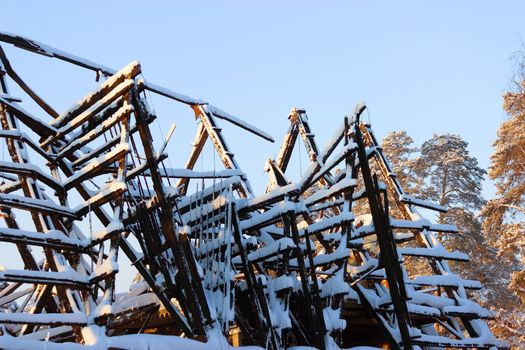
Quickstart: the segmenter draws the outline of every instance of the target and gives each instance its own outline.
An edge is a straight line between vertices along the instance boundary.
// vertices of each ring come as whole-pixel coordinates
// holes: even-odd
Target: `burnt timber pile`
[[[109,339],[122,339],[131,334],[169,335],[201,341],[204,348],[227,342],[235,346],[254,345],[270,349],[281,349],[296,345],[333,349],[364,345],[396,349],[475,348],[507,348],[506,343],[494,338],[485,321],[494,315],[468,298],[468,291],[481,288],[479,281],[465,280],[451,270],[448,261],[469,261],[465,253],[447,251],[437,238],[439,232],[457,233],[456,226],[436,224],[421,214],[447,209],[406,195],[368,124],[359,119],[366,106],[360,103],[353,113],[343,118],[325,149],[319,149],[304,110],[293,108],[289,116],[290,125],[276,159],[269,159],[264,167],[269,179],[265,194],[255,194],[228,145],[217,120],[230,122],[272,142],[271,136],[211,105],[147,82],[137,61],[117,71],[17,35],[0,32],[0,41],[34,53],[56,58],[97,73],[104,81],[71,108],[58,114],[17,73],[0,45],[0,137],[9,153],[0,164],[0,192],[0,242],[17,250],[24,264],[22,269],[3,268],[0,272],[0,347],[8,349],[11,340],[57,343],[96,344],[95,330]],[[191,107],[198,122],[192,150],[182,168],[168,168],[165,147],[154,149],[149,125],[157,118],[145,95],[155,93]],[[138,275],[127,293],[115,293],[119,254],[127,255]],[[298,182],[291,182],[286,173],[296,143],[304,144],[310,165]],[[224,171],[198,171],[193,169],[208,138],[222,161]],[[19,98],[9,95],[9,84],[16,84],[40,107],[41,115],[31,115]],[[210,184],[190,192],[190,181],[202,183]],[[101,229],[85,231],[86,222]],[[42,259],[32,252],[42,251]]]

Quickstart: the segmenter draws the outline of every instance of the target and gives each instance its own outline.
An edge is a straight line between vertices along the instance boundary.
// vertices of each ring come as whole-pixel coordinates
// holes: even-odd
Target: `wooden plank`
[[[42,314],[20,313],[0,313],[0,323],[9,324],[43,325],[55,326],[72,325],[78,325],[83,326],[88,324],[87,316],[83,313],[50,313]]]
[[[68,237],[59,231],[46,233],[7,228],[0,228],[0,241],[21,244],[27,244],[57,249],[76,251],[80,251],[87,247],[87,242]]]
[[[114,149],[107,153],[93,160],[88,164],[68,178],[63,184],[65,190],[68,190],[74,187],[78,184],[90,178],[99,173],[106,167],[114,163],[125,155],[129,152],[130,148],[128,144],[118,144]]]
[[[55,135],[57,131],[55,128],[44,122],[38,118],[32,115],[21,107],[16,104],[5,99],[0,97],[0,104],[5,105],[6,109],[17,116],[20,121],[26,125],[32,130],[41,136],[45,137]]]
[[[77,218],[75,211],[67,207],[61,206],[56,204],[49,200],[29,198],[17,195],[9,194],[4,194],[0,193],[0,204],[13,208],[17,208],[29,211],[34,211],[34,212],[61,216],[72,219]]]
[[[0,281],[27,283],[34,284],[57,285],[66,286],[71,288],[86,289],[90,289],[90,283],[88,278],[79,274],[75,271],[62,272],[46,271],[18,270],[4,270],[0,272]]]

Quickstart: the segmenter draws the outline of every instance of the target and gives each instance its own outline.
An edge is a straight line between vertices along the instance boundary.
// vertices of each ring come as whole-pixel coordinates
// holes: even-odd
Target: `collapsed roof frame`
[[[0,241],[16,243],[26,269],[0,271],[4,284],[0,294],[2,333],[44,339],[46,331],[54,341],[89,342],[88,330],[94,326],[105,327],[108,335],[116,336],[149,329],[205,341],[213,339],[217,331],[234,344],[255,344],[277,350],[297,343],[322,349],[351,344],[388,345],[394,349],[410,349],[416,346],[469,348],[508,347],[505,343],[495,339],[482,319],[493,315],[468,299],[465,289],[482,287],[477,281],[464,280],[452,273],[446,260],[468,261],[464,253],[446,251],[432,232],[457,232],[455,226],[434,224],[420,216],[415,207],[445,212],[445,208],[405,195],[369,126],[359,121],[365,105],[358,105],[353,115],[346,117],[327,147],[320,152],[304,110],[295,109],[289,114],[290,127],[276,160],[269,159],[266,166],[270,179],[266,194],[255,196],[214,118],[225,120],[269,141],[274,141],[268,134],[200,100],[190,98],[143,80],[139,63],[131,63],[119,72],[15,34],[0,33],[0,40],[41,55],[57,58],[97,72],[107,78],[98,88],[66,112],[58,114],[17,75],[0,46],[1,69],[0,121],[12,161],[0,165],[10,183],[1,187],[0,208],[7,228],[0,229]],[[190,106],[199,122],[193,148],[184,169],[167,169],[163,162],[169,155],[154,150],[149,125],[156,117],[142,94],[145,89]],[[140,274],[140,282],[125,297],[117,298],[115,292],[118,251],[124,252]],[[290,181],[285,173],[299,134],[309,154],[310,166],[297,184]],[[20,86],[53,120],[47,123],[31,115],[9,94],[4,73]],[[192,171],[208,137],[212,142],[226,170],[213,174]],[[105,228],[87,237],[75,223],[92,212]],[[432,276],[415,276],[404,256],[427,259],[432,271]],[[36,231],[21,230],[11,210],[29,210]],[[186,194],[190,178],[213,178],[213,185],[190,195]],[[47,172],[30,163],[28,148],[49,162]],[[46,259],[39,265],[27,246],[42,246]],[[67,199],[72,190],[85,200],[73,209]],[[20,122],[31,128],[41,139],[37,143],[20,129]],[[55,191],[55,202],[46,194],[45,187]],[[111,183],[101,183],[101,177],[110,175]]]

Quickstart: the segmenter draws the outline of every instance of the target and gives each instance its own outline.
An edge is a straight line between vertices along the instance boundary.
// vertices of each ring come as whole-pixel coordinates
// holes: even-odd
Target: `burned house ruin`
[[[144,337],[150,345],[161,335],[200,341],[203,349],[220,344],[280,349],[296,345],[327,349],[369,346],[397,349],[476,348],[481,349],[509,347],[493,336],[485,321],[494,315],[468,298],[469,290],[482,288],[478,281],[464,279],[450,269],[448,261],[469,261],[466,253],[447,251],[437,238],[439,232],[457,233],[456,226],[439,224],[422,216],[427,211],[446,212],[445,208],[405,194],[369,125],[359,118],[367,106],[359,104],[353,113],[341,119],[332,139],[321,150],[309,125],[305,110],[293,109],[288,117],[290,125],[276,158],[265,162],[268,184],[265,193],[255,194],[218,123],[229,122],[267,140],[273,140],[268,134],[203,101],[190,98],[144,80],[142,68],[136,61],[117,71],[17,35],[0,32],[0,41],[30,52],[61,60],[95,72],[102,79],[98,87],[62,113],[55,111],[17,73],[0,45],[0,137],[9,153],[0,164],[0,243],[15,248],[23,262],[23,269],[10,268],[7,260],[0,272],[0,348],[8,349],[16,342],[30,346],[46,341],[49,350],[62,343],[101,346],[99,336],[112,348],[126,348],[127,341]],[[146,96],[156,93],[192,109],[198,122],[191,153],[179,169],[168,166],[165,146],[174,129],[160,149],[153,148],[150,125],[157,117]],[[310,162],[300,181],[292,182],[286,173],[295,143],[305,146]],[[124,254],[132,263],[138,277],[127,293],[116,293],[115,282],[119,275],[118,254]],[[194,167],[208,138],[223,165],[223,170],[195,171]],[[15,84],[40,107],[40,115],[29,114],[20,98],[10,95],[9,84]],[[192,190],[191,181],[204,184]]]

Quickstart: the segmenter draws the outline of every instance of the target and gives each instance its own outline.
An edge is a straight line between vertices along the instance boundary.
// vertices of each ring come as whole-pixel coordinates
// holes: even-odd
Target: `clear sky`
[[[486,168],[497,127],[505,117],[501,109],[501,93],[508,85],[512,64],[509,58],[520,47],[525,31],[523,20],[525,3],[521,1],[350,1],[343,2],[283,1],[248,2],[240,1],[91,1],[83,3],[74,1],[4,1],[2,7],[1,30],[22,34],[117,69],[132,60],[140,60],[147,79],[188,95],[201,98],[264,129],[275,137],[276,144],[270,144],[223,122],[224,133],[242,168],[249,173],[256,189],[263,189],[265,179],[261,169],[265,158],[276,153],[287,126],[287,114],[292,106],[306,108],[320,147],[357,101],[365,100],[369,107],[372,124],[380,139],[390,130],[406,130],[419,143],[436,133],[455,132],[469,141],[471,151]],[[74,82],[76,71],[42,57],[32,58],[26,53],[4,45],[12,57],[14,66],[60,111],[87,92],[94,82],[94,74],[84,73],[84,85]],[[155,104],[163,131],[174,121],[179,125],[170,146],[175,150],[186,146],[193,136],[194,124],[190,111],[162,98],[155,98]],[[493,191],[487,186],[487,196]]]
[[[380,139],[391,130],[407,130],[418,144],[437,133],[458,133],[469,142],[471,153],[477,157],[483,167],[487,167],[497,127],[504,119],[501,94],[508,87],[512,69],[511,55],[520,48],[525,32],[523,20],[525,1],[266,1],[257,3],[245,1],[18,1],[1,1],[0,30],[21,34],[117,69],[134,60],[141,61],[146,79],[194,97],[202,98],[272,134],[277,143],[271,144],[226,123],[221,123],[225,137],[257,191],[264,189],[266,177],[262,170],[266,158],[276,153],[288,125],[286,117],[293,106],[306,108],[320,147],[360,99],[368,103],[372,125]],[[19,73],[59,111],[64,110],[95,86],[94,75],[52,60],[3,45]],[[183,167],[195,129],[195,122],[190,109],[159,97],[153,100],[159,117],[158,144],[174,120],[178,126],[169,147],[172,167]],[[212,170],[213,152],[208,148],[205,153],[206,158],[197,169]],[[297,159],[291,167],[306,166],[305,152],[301,163]],[[490,196],[494,190],[487,182],[484,194]]]

